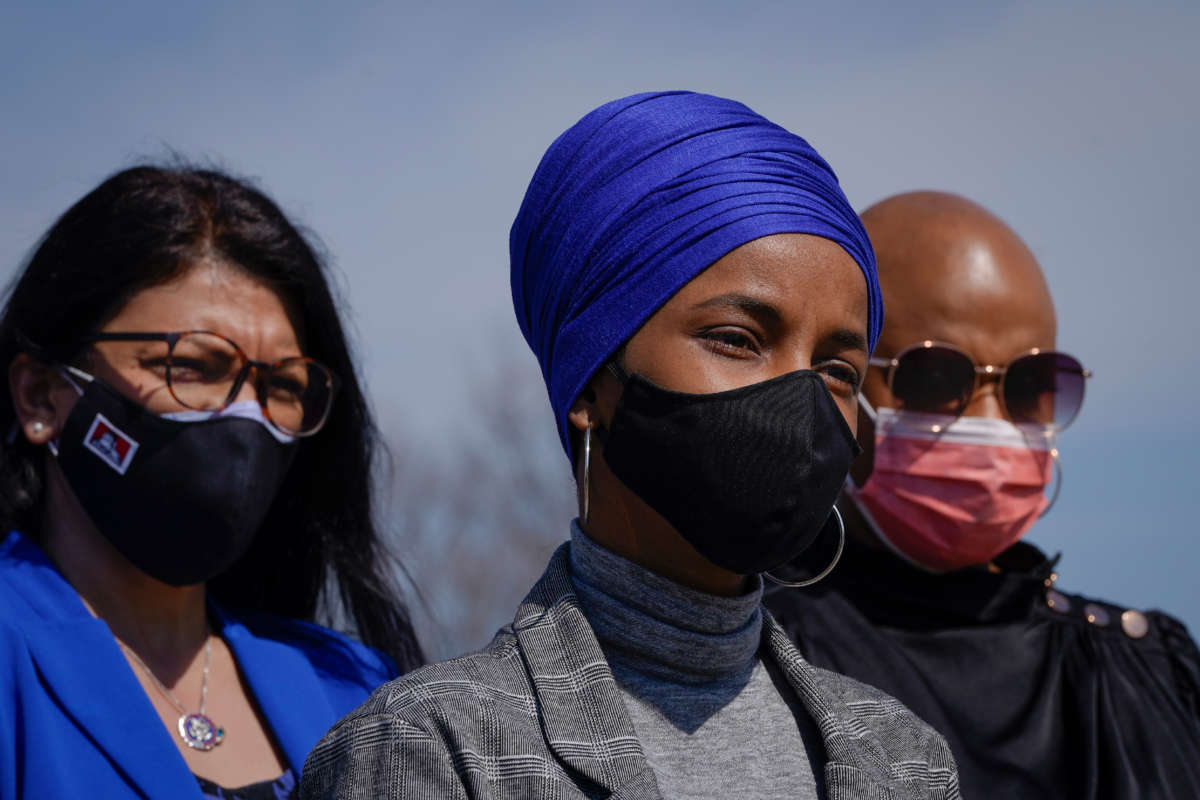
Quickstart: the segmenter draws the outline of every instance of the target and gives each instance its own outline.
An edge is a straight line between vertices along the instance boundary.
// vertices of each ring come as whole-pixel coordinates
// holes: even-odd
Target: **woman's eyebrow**
[[[831,333],[829,338],[834,342],[847,348],[868,351],[868,344],[866,336],[861,332],[846,328],[839,328]]]
[[[782,315],[776,307],[762,300],[743,294],[734,292],[716,296],[698,304],[695,308],[711,308],[715,307],[734,308],[738,309],[757,319],[763,326],[779,326],[783,321]]]
[[[695,308],[736,308],[755,318],[765,326],[779,326],[784,321],[781,312],[773,305],[763,300],[742,293],[733,292],[719,295],[697,304]],[[868,341],[863,332],[847,328],[838,328],[829,335],[829,340],[845,348],[868,352]]]

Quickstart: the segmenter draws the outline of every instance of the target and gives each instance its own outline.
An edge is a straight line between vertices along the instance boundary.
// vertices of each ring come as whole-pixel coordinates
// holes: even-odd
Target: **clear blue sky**
[[[1164,607],[1200,629],[1195,482],[1200,444],[1195,309],[1200,282],[1195,243],[1200,131],[1200,8],[1197,4],[1021,3],[818,3],[745,1],[713,3],[611,2],[573,9],[566,3],[399,4],[210,2],[205,4],[9,2],[0,11],[0,275],[7,278],[55,216],[112,170],[173,150],[251,175],[324,240],[339,268],[375,402],[386,428],[403,429],[432,443],[470,416],[470,365],[510,352],[532,366],[512,319],[507,288],[507,230],[537,159],[552,138],[595,104],[638,90],[688,88],[734,97],[809,139],[833,165],[857,208],[902,190],[933,187],[962,193],[993,209],[1025,237],[1045,268],[1059,308],[1061,345],[1096,371],[1083,414],[1061,442],[1066,469],[1063,497],[1030,538],[1064,553],[1062,585],[1138,607]]]

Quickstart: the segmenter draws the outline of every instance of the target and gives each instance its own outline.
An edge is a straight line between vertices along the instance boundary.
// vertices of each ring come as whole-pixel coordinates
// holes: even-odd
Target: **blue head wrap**
[[[539,361],[563,444],[569,450],[567,412],[592,375],[675,293],[714,262],[741,245],[768,235],[786,233],[816,234],[840,244],[858,263],[868,284],[868,339],[873,350],[884,317],[873,251],[861,222],[842,192],[830,167],[807,142],[732,100],[688,92],[637,94],[608,103],[586,115],[551,145],[536,170],[510,233],[511,285],[514,306],[522,332]]]

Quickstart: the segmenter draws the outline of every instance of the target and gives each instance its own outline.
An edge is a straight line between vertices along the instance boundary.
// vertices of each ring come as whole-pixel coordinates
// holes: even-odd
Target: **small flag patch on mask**
[[[138,443],[119,429],[102,414],[97,413],[84,439],[83,445],[120,474],[125,474],[138,448]]]

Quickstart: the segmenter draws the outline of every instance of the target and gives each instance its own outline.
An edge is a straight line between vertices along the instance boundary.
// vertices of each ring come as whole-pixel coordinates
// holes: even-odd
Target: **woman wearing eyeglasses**
[[[871,246],[829,167],[806,142],[733,101],[681,91],[623,97],[591,112],[550,145],[533,178],[510,235],[512,293],[519,324],[542,366],[560,437],[576,469],[580,517],[509,625],[481,652],[426,668],[389,685],[336,726],[308,758],[302,791],[305,798],[817,798],[957,798],[956,770],[941,737],[896,702],[863,685],[806,664],[760,605],[763,577],[823,536],[838,541],[841,526],[831,509],[854,454],[855,394],[882,317]]]
[[[1200,798],[1200,654],[1181,623],[1160,612],[1145,612],[1070,593],[1059,585],[1058,573],[1069,579],[1069,557],[1062,565],[1021,539],[1051,506],[1059,435],[1080,411],[1089,374],[1074,357],[1057,351],[1054,307],[1038,263],[1018,237],[996,217],[962,197],[920,191],[891,198],[864,212],[863,219],[878,254],[880,278],[889,316],[864,384],[859,436],[865,450],[841,503],[848,535],[845,557],[828,581],[807,591],[769,594],[767,604],[811,661],[850,675],[891,693],[946,735],[959,766],[965,796],[997,798],[1066,797],[1087,799]],[[1089,546],[1081,530],[1078,547]]]
[[[140,167],[115,174],[70,208],[43,237],[14,286],[0,318],[0,360],[8,366],[9,388],[0,405],[0,519],[5,530],[0,552],[0,797],[284,798],[294,795],[304,757],[323,732],[379,684],[421,661],[411,626],[390,588],[382,544],[372,520],[370,467],[376,436],[320,262],[309,244],[266,195],[217,171]],[[336,609],[354,626],[366,646],[314,624]]]

